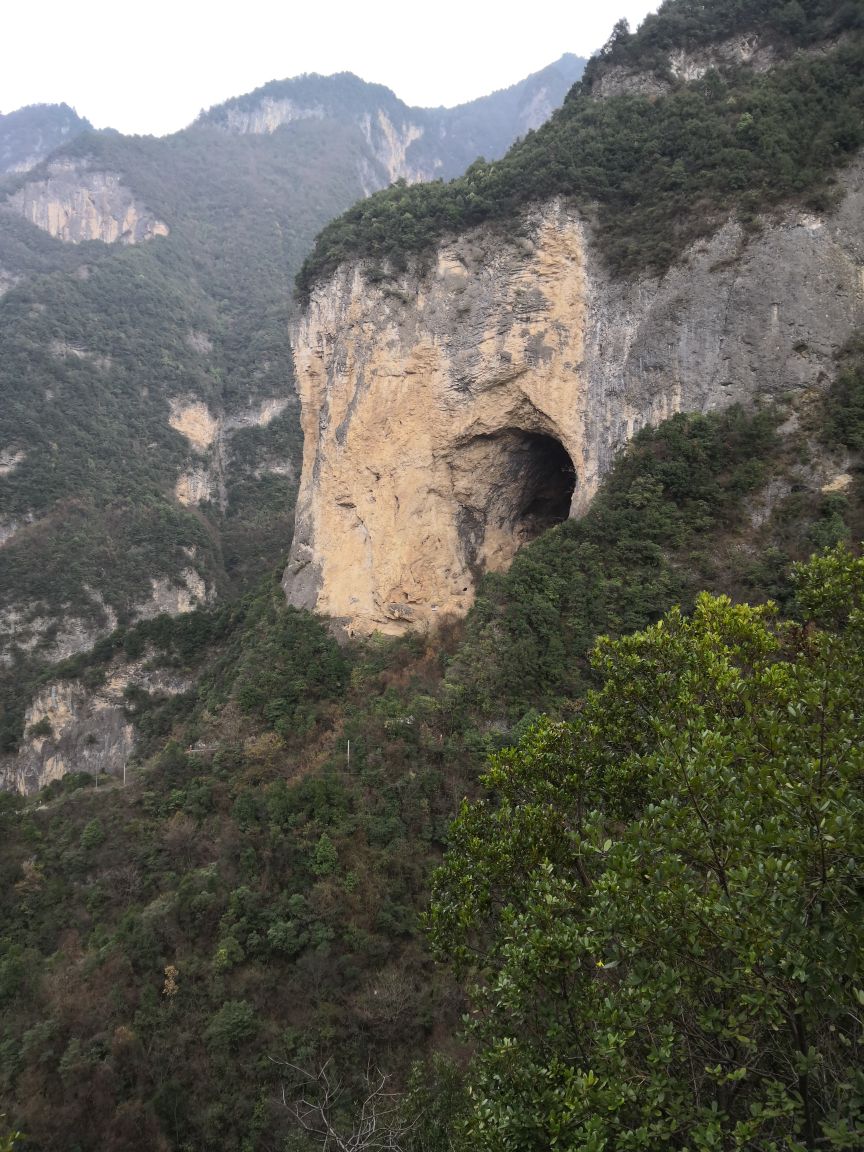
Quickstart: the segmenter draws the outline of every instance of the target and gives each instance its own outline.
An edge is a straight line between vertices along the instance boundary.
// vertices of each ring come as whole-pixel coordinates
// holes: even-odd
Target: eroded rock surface
[[[173,398],[170,402],[169,425],[185,438],[196,458],[180,475],[175,483],[174,494],[179,503],[188,506],[216,500],[223,509],[227,506],[226,466],[230,455],[230,437],[236,432],[252,428],[265,428],[285,412],[290,402],[288,397],[273,397],[264,399],[227,413],[213,414],[205,403],[191,396]]]
[[[748,243],[735,223],[698,245],[661,280],[613,281],[601,265],[581,218],[556,200],[533,212],[507,238],[484,228],[441,245],[430,269],[416,266],[394,283],[370,285],[359,265],[345,266],[318,288],[292,336],[305,441],[294,543],[284,581],[290,603],[333,617],[350,632],[399,633],[469,609],[479,573],[507,566],[518,547],[551,522],[584,511],[618,451],[638,429],[681,410],[703,411],[828,382],[835,352],[864,319],[864,205],[861,163],[846,174],[847,195],[838,213],[827,219],[791,213]]]
[[[767,71],[775,61],[777,55],[771,45],[762,43],[757,35],[750,33],[691,51],[677,50],[668,54],[663,71],[647,72],[631,69],[621,65],[606,66],[601,69],[591,89],[593,95],[600,98],[622,95],[637,95],[653,98],[669,92],[676,82],[690,82],[700,79],[710,70],[741,66],[748,66],[756,72]]]
[[[39,602],[15,602],[0,610],[0,664],[10,667],[14,662],[16,649],[32,654],[49,663],[65,660],[92,647],[101,636],[111,631],[116,624],[116,615],[104,603],[99,603],[101,617],[86,618],[67,613],[59,620],[45,614],[45,606]],[[16,532],[22,526],[16,525]]]
[[[0,757],[0,789],[30,794],[71,772],[107,773],[119,777],[135,749],[135,730],[125,711],[125,691],[132,686],[157,695],[174,695],[189,690],[189,680],[164,671],[149,669],[145,660],[113,667],[103,687],[93,693],[78,681],[57,681],[45,687],[30,703],[25,717],[25,738],[17,755]]]
[[[28,181],[5,202],[36,226],[63,241],[75,244],[95,240],[107,243],[136,244],[160,236],[168,235],[169,227],[139,202],[117,173],[91,169],[86,162],[62,159],[50,163],[45,177]]]
[[[163,613],[172,616],[184,614],[213,601],[214,589],[208,589],[205,580],[191,565],[181,571],[175,581],[167,577],[151,578],[152,593],[149,600],[135,606],[134,615],[136,620],[151,619]]]

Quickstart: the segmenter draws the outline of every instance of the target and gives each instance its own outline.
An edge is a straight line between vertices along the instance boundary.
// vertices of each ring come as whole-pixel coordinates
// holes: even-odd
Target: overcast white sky
[[[201,109],[256,88],[269,80],[310,72],[352,71],[367,80],[386,84],[410,105],[454,105],[509,85],[558,58],[565,51],[588,56],[605,41],[618,17],[627,16],[633,28],[657,5],[636,0],[614,0],[610,6],[578,0],[529,0],[512,5],[503,0],[429,0],[413,4],[406,0],[304,0],[300,2],[161,0],[140,3],[94,0],[79,6],[61,0],[9,0],[2,4],[3,43],[0,55],[0,111],[7,112],[29,103],[66,101],[99,127],[111,126],[127,133],[167,133],[187,125]]]

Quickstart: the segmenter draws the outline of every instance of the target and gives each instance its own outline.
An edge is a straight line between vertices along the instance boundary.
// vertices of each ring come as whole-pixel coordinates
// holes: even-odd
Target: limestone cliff
[[[831,377],[833,353],[864,320],[864,164],[859,162],[844,174],[846,196],[836,214],[823,218],[791,212],[749,240],[730,222],[661,279],[615,280],[603,269],[583,220],[559,200],[534,209],[505,237],[485,227],[442,244],[430,264],[416,265],[394,283],[371,285],[361,265],[345,266],[316,289],[293,335],[305,443],[295,536],[284,584],[290,602],[333,617],[351,633],[399,633],[469,609],[479,573],[507,566],[519,545],[554,521],[584,510],[617,452],[638,429],[680,410],[701,411],[822,385]]]
[[[8,197],[6,203],[32,223],[49,234],[66,242],[75,244],[93,240],[109,243],[134,244],[168,234],[168,226],[157,218],[137,200],[131,190],[125,186],[117,173],[92,169],[83,161],[60,159],[50,163],[42,176],[29,181]]]
[[[242,429],[265,428],[285,412],[289,405],[288,397],[272,397],[230,412],[214,414],[205,403],[190,395],[172,398],[170,405],[169,425],[187,440],[192,458],[175,483],[174,493],[178,503],[188,506],[216,500],[223,512],[228,503],[226,475],[230,462],[232,434]],[[273,472],[283,469],[283,474],[293,474],[291,461],[281,459],[263,464],[262,470]]]
[[[111,669],[104,685],[97,691],[90,691],[77,681],[57,681],[43,688],[26,708],[25,737],[17,754],[0,757],[0,789],[30,794],[71,772],[84,772],[122,776],[124,767],[135,750],[135,730],[124,709],[126,689],[132,686],[157,695],[175,695],[190,688],[187,679],[162,671],[150,671],[145,660],[128,664],[121,662]]]

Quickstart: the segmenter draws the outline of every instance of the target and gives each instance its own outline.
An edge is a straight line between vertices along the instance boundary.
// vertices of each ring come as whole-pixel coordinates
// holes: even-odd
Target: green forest
[[[361,1100],[381,1084],[382,1122],[405,1149],[577,1147],[854,1148],[860,1136],[854,965],[859,954],[860,764],[847,754],[858,732],[863,568],[848,547],[864,530],[861,474],[843,494],[789,490],[757,528],[747,510],[768,481],[792,475],[811,444],[829,459],[864,443],[864,375],[858,350],[849,349],[829,396],[801,413],[798,433],[779,435],[780,411],[678,417],[635,438],[584,518],[555,528],[521,551],[508,574],[485,577],[470,617],[432,643],[420,636],[339,647],[319,620],[285,606],[276,573],[235,605],[120,631],[60,671],[90,683],[146,650],[154,663],[196,670],[198,687],[180,699],[129,692],[127,709],[142,733],[141,760],[127,786],[72,774],[30,801],[3,796],[0,1090],[8,1112],[37,1148],[320,1148],[296,1102],[324,1106],[339,1133],[356,1132]],[[683,1036],[702,1053],[696,1081],[681,1047]],[[761,955],[786,917],[797,933]],[[803,1055],[792,1026],[800,1016],[808,1037]],[[634,885],[649,884],[652,900],[629,900]],[[692,789],[669,788],[669,773],[684,773]],[[830,728],[830,743],[816,759],[812,744]],[[777,784],[794,763],[794,792]],[[582,871],[597,899],[584,904]],[[799,1075],[813,1080],[803,1105]]]

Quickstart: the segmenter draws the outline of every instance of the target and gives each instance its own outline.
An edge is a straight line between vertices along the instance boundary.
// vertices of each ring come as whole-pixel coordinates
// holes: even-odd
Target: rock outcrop
[[[228,501],[226,479],[227,464],[230,458],[230,441],[233,434],[244,429],[267,427],[285,412],[291,402],[288,397],[273,397],[261,400],[230,412],[214,414],[206,404],[192,396],[174,397],[170,402],[169,425],[185,438],[194,457],[175,482],[174,494],[179,503],[188,506],[215,500],[224,511]],[[288,462],[279,461],[268,471],[274,471]]]
[[[442,244],[430,266],[417,265],[391,283],[369,284],[362,265],[345,266],[315,290],[293,336],[305,444],[294,542],[284,581],[289,602],[331,616],[350,633],[399,633],[469,609],[479,573],[507,566],[519,545],[549,524],[585,510],[615,455],[635,432],[680,410],[703,411],[825,384],[833,373],[833,354],[864,320],[864,163],[845,173],[846,197],[836,214],[823,218],[791,212],[749,240],[733,222],[693,248],[663,279],[613,280],[599,262],[584,221],[559,201],[530,212],[507,238],[485,227]]]
[[[7,198],[6,203],[36,226],[63,241],[74,244],[96,240],[106,243],[137,244],[155,237],[168,235],[169,227],[139,202],[117,173],[92,169],[85,161],[59,159],[49,163],[43,177],[30,180]]]
[[[0,758],[0,790],[30,794],[73,771],[122,776],[124,767],[135,750],[135,731],[126,711],[126,690],[131,686],[156,695],[174,695],[189,690],[190,681],[162,670],[149,670],[146,660],[129,664],[119,664],[111,670],[103,687],[93,693],[78,681],[57,681],[43,688],[26,709],[25,738],[17,754]]]
[[[776,51],[771,45],[762,43],[756,34],[749,33],[719,43],[690,51],[678,49],[669,53],[663,68],[650,72],[635,70],[621,65],[601,66],[590,89],[594,97],[605,98],[621,95],[638,95],[654,98],[668,92],[675,84],[699,79],[712,69],[721,70],[732,67],[746,66],[757,72],[767,71],[775,61]]]
[[[97,606],[92,617],[85,618],[66,611],[59,620],[46,614],[45,605],[38,601],[23,601],[13,602],[0,610],[0,666],[12,667],[16,657],[16,650],[33,655],[49,663],[64,660],[91,648],[101,636],[111,632],[116,625],[116,615],[94,594]],[[20,530],[21,525],[16,525],[15,531]]]
[[[111,633],[118,625],[117,614],[96,589],[85,585],[83,590],[93,603],[91,613],[78,616],[68,603],[61,605],[60,615],[50,615],[44,601],[14,601],[0,609],[0,667],[13,667],[17,653],[23,653],[49,664],[64,660],[91,649],[101,637]],[[131,606],[130,617],[132,622],[153,618],[161,614],[176,616],[213,603],[217,590],[196,570],[194,549],[188,549],[190,563],[173,577],[151,577],[149,596]],[[20,523],[12,520],[0,521],[0,546],[28,525],[26,520]]]
[[[307,119],[323,119],[326,112],[320,103],[305,105],[289,98],[274,98],[264,95],[259,101],[250,107],[227,105],[221,125],[227,131],[239,134],[271,134],[284,125]]]

